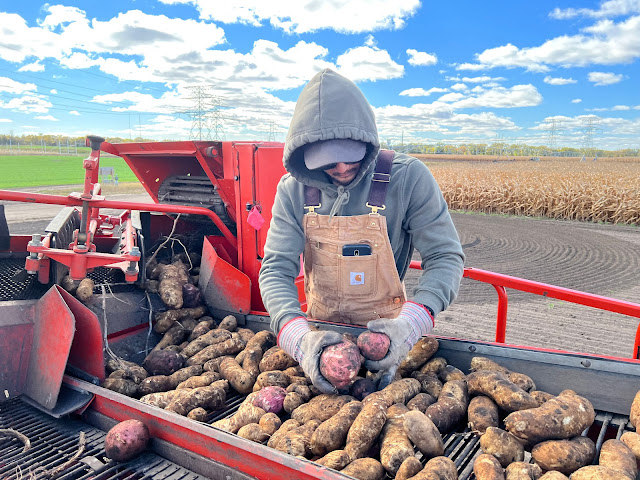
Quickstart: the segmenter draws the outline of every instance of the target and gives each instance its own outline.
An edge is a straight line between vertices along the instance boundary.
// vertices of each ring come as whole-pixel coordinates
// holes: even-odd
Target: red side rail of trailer
[[[640,304],[615,299],[547,284],[474,268],[464,268],[464,277],[490,284],[496,289],[498,296],[498,304],[495,342],[505,344],[507,319],[508,296],[506,290],[508,288],[557,299],[635,317],[640,319]],[[631,358],[640,360],[640,322],[636,331],[633,352]],[[420,261],[412,261],[409,268],[421,269]]]

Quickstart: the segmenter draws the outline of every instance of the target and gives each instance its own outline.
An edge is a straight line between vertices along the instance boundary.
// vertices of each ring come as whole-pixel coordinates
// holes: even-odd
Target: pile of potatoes
[[[362,480],[389,478],[403,479],[458,479],[456,464],[444,455],[443,435],[468,428],[478,436],[481,449],[473,467],[476,480],[584,479],[635,479],[640,458],[640,434],[630,431],[603,444],[596,462],[596,444],[582,433],[593,424],[596,415],[589,400],[568,389],[556,396],[538,390],[529,376],[509,370],[485,357],[473,357],[468,375],[438,356],[438,339],[423,336],[399,366],[395,381],[381,391],[375,391],[376,374],[362,370],[337,395],[320,394],[296,362],[276,345],[276,337],[269,331],[254,332],[240,327],[232,315],[216,322],[201,303],[182,305],[155,315],[154,330],[164,336],[140,366],[117,358],[106,362],[110,373],[103,386],[163,409],[204,422],[223,408],[229,393],[247,396],[234,414],[211,424],[215,427],[296,457],[304,458]],[[632,404],[630,419],[634,427],[640,425],[640,391]],[[345,333],[345,340],[357,345],[358,339]],[[529,452],[532,462],[525,462],[525,452]]]

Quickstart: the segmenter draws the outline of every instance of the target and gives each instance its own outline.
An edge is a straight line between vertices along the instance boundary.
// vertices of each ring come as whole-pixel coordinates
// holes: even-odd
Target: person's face
[[[354,163],[346,163],[340,162],[336,164],[329,169],[325,169],[324,172],[331,177],[334,183],[340,185],[348,185],[355,178],[359,171],[361,167],[361,161]]]

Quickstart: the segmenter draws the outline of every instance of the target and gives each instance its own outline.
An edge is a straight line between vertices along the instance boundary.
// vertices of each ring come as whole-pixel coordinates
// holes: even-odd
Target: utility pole
[[[188,99],[193,101],[194,105],[193,111],[190,113],[192,120],[190,135],[190,138],[196,140],[210,139],[210,128],[207,124],[207,92],[210,87],[204,86],[189,86],[188,89],[191,93]]]
[[[272,119],[269,123],[269,129],[267,141],[271,142],[276,141],[276,125],[275,123]]]

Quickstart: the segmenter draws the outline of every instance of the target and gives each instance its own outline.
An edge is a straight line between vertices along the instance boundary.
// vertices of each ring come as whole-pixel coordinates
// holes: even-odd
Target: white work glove
[[[369,360],[365,361],[365,367],[369,370],[375,372],[381,372],[381,377],[378,386],[379,390],[385,387],[393,381],[398,367],[407,354],[419,339],[432,331],[434,324],[434,319],[424,306],[407,300],[403,306],[399,315],[395,319],[382,318],[368,322],[367,327],[371,332],[384,333],[390,338],[390,345],[387,355],[381,360],[377,361]]]
[[[307,320],[303,317],[296,317],[284,325],[281,329],[278,335],[278,345],[298,362],[304,371],[309,377],[314,385],[323,393],[332,394],[337,393],[337,389],[321,375],[319,366],[320,356],[324,348],[331,345],[337,344],[342,342],[342,336],[338,332],[332,331],[312,331]]]

